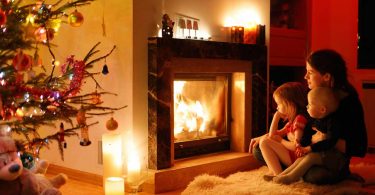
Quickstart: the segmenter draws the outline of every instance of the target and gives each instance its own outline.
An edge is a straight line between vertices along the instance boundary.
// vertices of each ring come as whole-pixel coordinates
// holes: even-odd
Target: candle
[[[120,177],[110,177],[105,180],[105,195],[123,195],[125,194],[124,179]]]
[[[251,44],[255,44],[256,42],[256,32],[257,28],[256,27],[258,26],[254,25],[250,25],[246,27],[245,26],[244,39],[244,43]]]
[[[122,157],[122,139],[120,134],[108,133],[104,134],[103,134],[102,138],[103,158],[103,178],[112,177],[118,177],[122,176],[123,171],[122,166],[123,166]]]
[[[141,170],[140,161],[135,149],[132,143],[130,143],[130,147],[128,151],[130,153],[128,153],[127,172],[127,182],[131,185],[138,185],[137,183],[139,182],[140,178]]]
[[[244,31],[244,27],[240,26],[232,26],[231,29],[231,42],[238,43],[242,43],[243,41]]]

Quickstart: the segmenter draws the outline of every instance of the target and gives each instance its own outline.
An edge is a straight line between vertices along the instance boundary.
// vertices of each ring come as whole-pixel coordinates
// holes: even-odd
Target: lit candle
[[[103,178],[112,177],[121,177],[123,172],[122,165],[123,167],[122,156],[122,139],[120,134],[106,133],[107,134],[103,134],[102,138],[103,158]]]
[[[125,194],[124,179],[120,177],[110,177],[105,180],[105,195],[123,195]]]
[[[130,146],[128,152],[127,172],[127,182],[131,185],[137,185],[138,181],[139,182],[141,170],[139,157],[138,156],[134,147],[132,143],[130,143]]]
[[[244,38],[244,43],[251,44],[255,44],[256,42],[256,25],[255,23],[251,23],[251,24],[245,27]]]

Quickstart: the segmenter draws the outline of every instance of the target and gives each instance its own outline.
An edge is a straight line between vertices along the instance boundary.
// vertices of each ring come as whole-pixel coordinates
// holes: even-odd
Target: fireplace
[[[228,91],[231,75],[220,73],[179,73],[175,75],[173,82],[173,120],[174,158],[176,159],[221,151],[229,150],[230,130],[228,124],[228,106],[230,105],[228,101]]]
[[[266,129],[267,101],[267,82],[266,47],[262,45],[255,45],[206,41],[175,39],[149,38],[149,68],[148,83],[149,89],[148,93],[149,133],[148,139],[149,145],[149,168],[158,170],[172,167],[176,159],[223,151],[246,152],[250,138],[264,133]]]

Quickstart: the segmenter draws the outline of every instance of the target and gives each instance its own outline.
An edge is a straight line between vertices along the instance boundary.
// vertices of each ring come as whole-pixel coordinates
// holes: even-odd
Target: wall
[[[344,1],[338,0],[314,0],[312,3],[312,15],[311,38],[311,51],[322,48],[331,48],[336,50],[342,54],[346,61],[348,66],[348,72],[350,80],[356,88],[362,97],[361,83],[365,80],[375,80],[375,69],[372,70],[368,69],[357,69],[357,34],[358,0],[348,0]]]

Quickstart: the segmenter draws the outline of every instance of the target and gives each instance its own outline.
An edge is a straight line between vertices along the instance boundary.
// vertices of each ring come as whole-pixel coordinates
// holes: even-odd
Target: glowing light
[[[243,92],[245,92],[245,81],[241,80],[243,81],[235,81],[235,87],[239,89]]]
[[[31,14],[29,14],[26,18],[25,25],[26,23],[26,25],[30,23],[32,25],[34,25],[35,19],[35,15]]]
[[[139,182],[141,174],[140,162],[138,153],[132,141],[129,141],[128,146],[128,153],[127,172],[127,182],[133,184],[135,184]]]
[[[260,15],[257,10],[246,9],[244,10],[239,10],[224,19],[224,25],[222,26],[226,27],[237,26],[250,27],[261,23]]]
[[[174,123],[174,135],[176,136],[184,131],[192,132],[197,131],[204,132],[209,121],[210,117],[207,111],[206,112],[200,101],[187,101],[185,97],[182,94],[186,81],[174,81],[174,118],[175,116]]]

